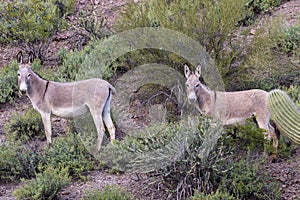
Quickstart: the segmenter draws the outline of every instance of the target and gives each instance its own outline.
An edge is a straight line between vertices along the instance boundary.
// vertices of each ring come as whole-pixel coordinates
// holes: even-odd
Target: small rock
[[[255,29],[251,29],[250,31],[250,35],[255,35],[256,31]]]

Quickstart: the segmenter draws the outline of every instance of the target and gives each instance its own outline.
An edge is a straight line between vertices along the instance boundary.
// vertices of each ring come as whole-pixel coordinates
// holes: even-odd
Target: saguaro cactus
[[[284,91],[280,90],[274,90],[269,93],[267,104],[271,114],[271,118],[276,124],[279,128],[280,131],[293,141],[298,144],[300,144],[300,110],[287,94]]]

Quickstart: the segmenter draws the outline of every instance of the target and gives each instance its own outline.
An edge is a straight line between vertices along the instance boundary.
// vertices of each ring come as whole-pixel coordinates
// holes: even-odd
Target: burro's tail
[[[271,118],[275,123],[278,127],[281,133],[282,133],[292,140],[294,142],[298,144],[300,144],[300,109],[284,91],[276,89],[271,91],[268,96],[267,103],[271,116]]]

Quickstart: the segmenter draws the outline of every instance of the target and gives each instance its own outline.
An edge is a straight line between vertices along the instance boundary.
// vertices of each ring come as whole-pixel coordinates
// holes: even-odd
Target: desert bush
[[[253,118],[249,118],[244,125],[241,125],[231,126],[226,129],[227,134],[232,135],[227,140],[228,145],[234,146],[237,153],[238,151],[240,155],[242,152],[246,153],[250,150],[252,152],[258,152],[260,153],[264,151],[265,147],[269,148],[270,145],[268,141],[264,139],[265,130],[258,128],[258,127]]]
[[[238,199],[280,199],[280,192],[279,183],[273,180],[268,174],[264,173],[265,174],[260,173],[259,166],[259,160],[254,160],[250,157],[245,157],[237,161],[232,162],[229,167],[227,172],[223,174],[223,176],[220,181],[218,190],[227,192],[233,196]]]
[[[300,43],[300,26],[292,26],[282,30],[284,38],[284,40],[282,44],[278,44],[281,45],[282,45],[284,51],[289,54],[293,54],[293,52],[299,49]]]
[[[104,155],[99,157],[100,160],[109,162],[106,158],[110,158],[114,164],[113,166],[117,166],[121,170],[127,172],[138,172],[143,173],[148,172],[150,177],[160,175],[161,179],[160,182],[166,186],[171,191],[175,192],[178,198],[185,198],[191,196],[195,189],[201,191],[210,192],[214,190],[214,181],[217,175],[221,170],[219,165],[228,155],[229,148],[225,149],[221,144],[217,145],[222,133],[222,129],[217,125],[212,125],[210,120],[205,118],[201,119],[199,129],[198,128],[199,119],[189,118],[181,121],[178,125],[169,125],[162,124],[153,128],[146,128],[143,133],[145,135],[138,135],[125,138],[121,143],[105,147],[100,153]]]
[[[135,199],[134,197],[121,189],[114,186],[106,186],[104,189],[99,191],[100,190],[91,191],[87,192],[87,193],[83,199],[84,200],[131,200]]]
[[[75,6],[76,2],[75,0],[52,0],[48,1],[50,2],[55,5],[56,5],[57,9],[58,8],[60,16],[62,17],[68,15],[72,14],[75,10]]]
[[[80,11],[79,16],[79,25],[85,30],[86,34],[86,35],[90,40],[97,39],[101,39],[111,35],[113,33],[112,32],[109,28],[107,23],[107,19],[103,17],[98,18],[98,16],[96,15],[93,7],[92,7],[88,10],[90,11]]]
[[[76,80],[76,76],[79,71],[79,70],[83,63],[86,55],[90,54],[90,53],[94,47],[93,43],[91,42],[90,44],[86,46],[83,50],[79,51],[69,52],[66,49],[62,48],[58,53],[59,58],[62,60],[62,65],[59,67],[58,72],[58,80],[62,82],[67,82]]]
[[[285,87],[282,87],[282,90],[286,91],[287,93],[296,104],[296,106],[297,104],[299,108],[300,106],[300,86],[293,86],[292,84],[289,88]]]
[[[102,40],[94,40],[89,43],[82,51],[67,52],[66,50],[62,49],[59,54],[60,58],[61,58],[63,63],[58,72],[59,76],[58,79],[63,82],[70,81],[79,80],[98,77],[98,78],[107,79],[113,75],[113,71],[110,65],[112,63],[103,59],[105,55],[109,54],[110,49],[103,49],[102,45],[97,45],[106,39]]]
[[[248,25],[252,23],[259,14],[265,13],[270,11],[275,7],[279,6],[284,1],[280,0],[248,0],[245,5],[247,12],[246,17],[239,22],[245,24],[243,25]]]
[[[237,199],[233,196],[225,192],[221,192],[217,190],[217,191],[211,194],[199,193],[197,190],[195,193],[190,199],[191,200],[233,200]]]
[[[28,51],[33,51],[37,55],[39,59],[43,62],[45,58],[45,54],[48,47],[49,42],[49,38],[59,30],[65,27],[66,23],[64,17],[61,17],[58,7],[50,1],[28,0],[24,1],[1,1],[0,12],[0,30],[2,33],[0,37],[1,42],[19,43],[20,45],[24,45],[23,48]],[[76,2],[71,0],[68,4],[70,8],[72,3]],[[56,1],[58,5],[60,2],[68,2],[66,1]]]
[[[189,119],[181,121],[176,125],[168,125],[164,124],[158,125],[144,129],[141,135],[136,133],[134,136],[127,136],[123,141],[103,147],[100,153],[99,160],[107,163],[111,167],[126,172],[147,173],[149,177],[159,177],[158,184],[163,184],[171,194],[175,195],[179,199],[189,198],[197,190],[205,199],[204,194],[211,195],[211,199],[227,196],[236,198],[259,197],[274,199],[278,199],[279,191],[275,180],[267,179],[268,175],[259,173],[258,167],[265,160],[250,160],[260,154],[262,154],[265,149],[266,142],[263,138],[263,130],[259,129],[256,125],[250,122],[245,126],[238,127],[235,138],[231,135],[223,134],[221,127],[214,124],[210,119],[202,118],[194,120]],[[253,180],[259,180],[259,185]],[[274,184],[269,185],[269,182],[274,182]],[[234,187],[230,184],[234,182]]]
[[[35,174],[38,164],[39,160],[39,156],[37,150],[33,147],[27,146],[23,146],[18,142],[10,143],[12,142],[6,142],[3,144],[1,144],[0,149],[0,158],[1,156],[0,163],[0,181],[5,181],[5,182],[18,180],[21,178],[31,178],[35,176]]]
[[[4,67],[0,72],[0,104],[3,103],[8,102],[12,102],[14,97],[17,93],[17,76],[18,64],[15,62],[13,62],[9,65]]]
[[[42,173],[38,173],[34,179],[28,180],[23,180],[24,186],[21,187],[15,190],[14,189],[13,195],[18,199],[29,199],[33,200],[48,199],[55,199],[55,197],[58,191],[70,183],[70,178],[68,175],[67,169],[56,169],[48,168]]]
[[[90,170],[95,169],[96,164],[91,155],[86,149],[84,145],[81,141],[75,134],[69,133],[67,137],[61,137],[54,140],[52,145],[43,150],[40,154],[40,160],[38,168],[41,172],[45,171],[49,167],[53,169],[61,170],[67,168],[68,168],[68,175],[76,178],[80,178],[82,172]]]
[[[12,141],[26,141],[31,140],[36,137],[42,138],[44,139],[45,137],[43,123],[40,114],[32,108],[31,108],[26,111],[24,115],[22,115],[18,113],[14,113],[11,118],[9,122],[5,124],[5,129],[8,135],[8,138]]]
[[[208,0],[202,1],[190,1],[186,0],[166,1],[154,1],[150,0],[136,4],[136,3],[126,5],[126,12],[120,16],[118,23],[115,25],[116,31],[124,31],[136,28],[145,27],[161,27],[181,32],[194,39],[204,46],[207,51],[214,59],[221,73],[226,74],[229,66],[236,58],[242,48],[239,44],[234,44],[232,40],[232,33],[237,30],[236,23],[244,17],[244,6],[247,1],[238,1],[234,0],[224,1],[212,1]],[[151,50],[142,50],[135,53],[134,57],[139,59],[131,59],[126,54],[123,59],[130,63],[129,66],[134,66],[141,58],[145,59],[146,58],[155,60],[160,63],[163,57],[166,60],[165,63],[175,68],[179,66],[183,66],[184,60],[179,58],[168,52],[162,52],[153,49]],[[230,46],[230,48],[225,49],[225,46]],[[123,64],[128,65],[124,60]],[[228,49],[232,49],[232,51],[228,51]]]
[[[292,53],[296,56],[292,56],[284,50],[283,46],[286,46],[287,42],[287,36],[283,33],[281,25],[281,20],[274,20],[268,23],[257,30],[251,43],[248,45],[247,52],[241,61],[239,68],[226,77],[229,86],[229,90],[243,90],[253,88],[260,88],[268,91],[275,88],[279,88],[281,86],[299,85],[300,81],[300,74],[297,64],[296,54],[298,55],[299,50],[295,49]]]

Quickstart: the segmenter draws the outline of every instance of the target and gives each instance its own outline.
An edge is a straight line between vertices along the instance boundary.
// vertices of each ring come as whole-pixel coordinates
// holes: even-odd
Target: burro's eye
[[[16,74],[19,76],[17,77],[20,77],[20,73]]]
[[[30,77],[31,76],[30,72],[27,76],[28,77]]]
[[[195,86],[195,88],[199,88],[200,84],[198,82]]]

